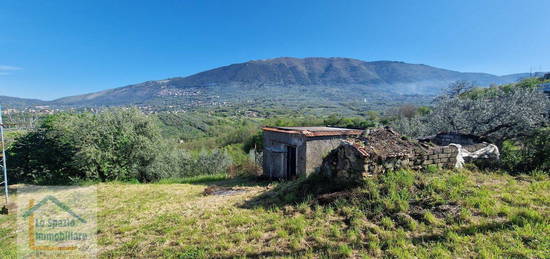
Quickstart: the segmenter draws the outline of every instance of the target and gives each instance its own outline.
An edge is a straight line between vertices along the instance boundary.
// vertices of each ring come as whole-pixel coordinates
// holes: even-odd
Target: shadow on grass
[[[253,176],[240,176],[232,178],[225,174],[217,174],[215,175],[208,175],[196,176],[192,177],[180,178],[164,179],[157,182],[154,184],[191,184],[212,186],[213,185],[227,187],[243,187],[266,186],[273,182],[268,180],[258,178]]]
[[[344,183],[340,183],[319,175],[312,175],[306,178],[301,178],[296,180],[279,182],[275,187],[245,202],[241,207],[243,208],[252,209],[261,207],[266,209],[279,208],[289,205],[295,205],[300,203],[313,201],[318,202],[322,200],[323,195],[334,195],[334,199],[342,198],[337,196],[341,194],[345,196],[348,192],[345,193],[341,191],[347,190],[349,191],[353,186]]]

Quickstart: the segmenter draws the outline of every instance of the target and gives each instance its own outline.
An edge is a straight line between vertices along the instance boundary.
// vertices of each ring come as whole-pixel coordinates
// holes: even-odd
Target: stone
[[[393,131],[385,129],[379,129],[371,130],[368,135],[343,141],[341,145],[331,152],[323,161],[321,172],[328,176],[336,177],[355,182],[360,181],[367,175],[371,176],[384,173],[391,170],[398,170],[401,168],[407,168],[420,169],[432,165],[445,168],[454,168],[457,163],[458,148],[454,146],[433,146],[433,144],[418,143],[401,137]],[[487,144],[481,144],[483,147]]]

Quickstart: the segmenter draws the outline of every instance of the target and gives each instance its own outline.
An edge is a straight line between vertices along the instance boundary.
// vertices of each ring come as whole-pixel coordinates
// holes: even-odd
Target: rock
[[[17,210],[17,207],[15,203],[9,203],[6,205],[4,205],[0,211],[0,214],[5,215],[11,214],[15,214]]]

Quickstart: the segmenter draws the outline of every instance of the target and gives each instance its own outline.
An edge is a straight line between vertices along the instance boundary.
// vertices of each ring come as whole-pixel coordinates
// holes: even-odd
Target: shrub
[[[10,156],[10,165],[14,180],[35,183],[66,183],[76,179],[86,179],[103,181],[112,180],[124,180],[137,179],[141,181],[149,181],[155,178],[154,173],[148,170],[157,157],[158,151],[157,146],[160,141],[160,131],[155,121],[145,115],[135,108],[129,109],[110,109],[97,114],[86,113],[82,114],[58,114],[47,117],[38,129],[17,139],[8,152]]]
[[[519,173],[533,171],[541,171],[549,173],[550,171],[550,128],[541,128],[536,130],[529,137],[525,137],[522,142],[504,141],[501,150],[502,155],[500,162],[500,166],[507,171]]]
[[[250,161],[247,161],[247,162],[236,164],[231,165],[228,169],[228,173],[230,177],[246,176],[250,176],[259,177],[262,169],[255,163]]]
[[[535,169],[550,172],[550,127],[545,128],[541,128],[535,131],[535,133],[532,137],[527,140],[526,144],[526,148],[529,164]]]
[[[202,150],[199,154],[197,158],[194,162],[193,170],[191,170],[187,176],[200,175],[208,175],[215,174],[224,173],[232,163],[232,159],[225,150],[215,149],[210,151]]]

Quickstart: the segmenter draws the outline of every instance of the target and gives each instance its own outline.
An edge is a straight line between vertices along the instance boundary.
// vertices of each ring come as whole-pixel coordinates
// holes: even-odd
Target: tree
[[[518,141],[505,141],[502,146],[502,154],[500,164],[500,166],[509,172],[522,173],[537,170],[539,170],[550,174],[550,128],[541,128],[534,131],[532,135],[521,139]]]
[[[414,105],[410,104],[406,104],[399,107],[397,111],[397,115],[401,118],[402,117],[408,118],[409,119],[413,117],[417,114],[417,107]]]
[[[96,179],[103,181],[137,179],[141,181],[150,181],[155,179],[154,172],[148,171],[149,166],[153,163],[160,151],[156,146],[161,142],[160,131],[157,123],[136,108],[128,109],[111,109],[95,115],[87,114],[75,124],[74,128],[86,133],[74,137],[78,150],[75,155],[74,166],[87,173],[87,178]]]
[[[456,97],[461,95],[474,89],[474,84],[471,82],[463,80],[459,80],[450,84],[446,92],[446,96],[452,97]]]
[[[70,128],[73,123],[78,120],[77,116],[66,114],[57,114],[46,117],[37,129],[17,138],[12,145],[7,151],[10,173],[13,178],[14,182],[40,183],[43,184],[61,184],[69,182],[71,178],[76,178],[83,177],[83,172],[79,170],[72,165],[72,159],[75,155],[77,151],[75,144],[72,137],[75,133],[67,134],[63,134],[64,129]]]
[[[490,139],[498,143],[506,139],[516,138],[530,133],[535,129],[548,123],[548,112],[550,108],[550,101],[538,88],[526,86],[525,81],[517,84],[490,88],[472,88],[472,84],[461,81],[450,85],[448,92],[435,99],[432,110],[423,116],[417,116],[410,118],[402,117],[391,124],[402,133],[414,137],[431,135],[440,132],[456,132],[477,135]]]
[[[428,127],[425,121],[424,117],[416,116],[412,118],[401,117],[391,123],[391,126],[395,129],[400,133],[406,136],[417,137],[421,137],[426,136],[432,132]]]
[[[517,87],[506,89],[498,87],[487,90],[484,94],[478,95],[474,98],[466,95],[467,92],[451,91],[452,94],[444,95],[437,99],[433,110],[425,119],[428,127],[433,133],[442,131],[468,133],[492,139],[496,141],[518,137],[534,129],[543,125],[547,120],[547,115],[550,104],[548,98],[537,89]]]
[[[141,181],[150,181],[158,178],[157,173],[151,167],[159,155],[160,133],[157,122],[134,108],[124,109],[119,108],[107,110],[97,114],[86,113],[82,114],[70,114],[66,113],[58,114],[47,117],[38,129],[18,139],[9,150],[11,171],[19,182],[46,183],[68,183],[75,179],[89,179],[103,181],[137,179]]]

